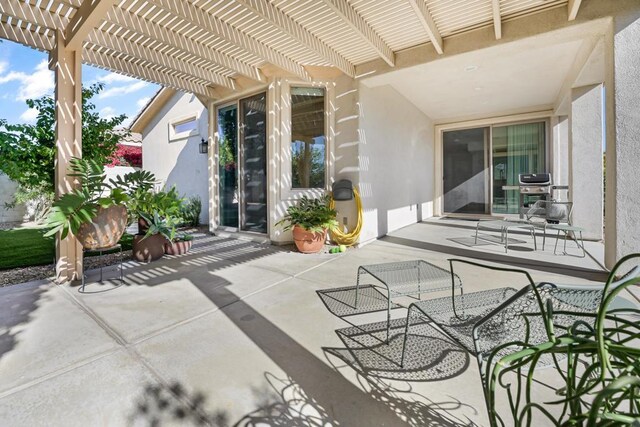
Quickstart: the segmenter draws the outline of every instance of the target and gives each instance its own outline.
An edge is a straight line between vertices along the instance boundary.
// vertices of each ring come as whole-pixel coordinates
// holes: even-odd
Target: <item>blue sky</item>
[[[47,65],[47,55],[43,53],[9,41],[3,40],[0,44],[0,118],[5,119],[12,123],[33,123],[35,119],[35,112],[28,109],[25,100],[31,98],[38,98],[46,94],[53,94],[54,82],[53,72],[49,71]],[[129,118],[125,124],[132,119],[160,87],[154,84],[134,79],[89,66],[83,65],[82,72],[83,85],[86,85],[100,81],[105,83],[105,90],[92,100],[102,116],[107,117],[125,113]]]

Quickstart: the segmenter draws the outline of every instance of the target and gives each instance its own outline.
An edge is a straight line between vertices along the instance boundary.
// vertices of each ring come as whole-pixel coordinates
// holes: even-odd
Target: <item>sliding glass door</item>
[[[519,191],[513,190],[505,190],[504,186],[519,186],[519,174],[526,173],[540,173],[545,172],[545,122],[532,123],[501,126],[496,126],[492,128],[493,190],[493,213],[512,214],[518,213],[519,201]]]
[[[235,104],[218,108],[217,114],[218,138],[218,178],[219,200],[219,226],[245,231],[267,233],[267,193],[266,94],[262,93],[242,100]]]
[[[488,155],[489,127],[447,131],[443,133],[443,171],[444,211],[448,213],[473,214],[489,214],[489,208],[487,186],[489,171]]]
[[[519,206],[518,175],[524,173],[537,173],[546,172],[546,121],[531,123],[500,125],[444,131],[442,136],[443,158],[443,210],[445,214],[470,214],[475,215],[492,214],[517,214]]]

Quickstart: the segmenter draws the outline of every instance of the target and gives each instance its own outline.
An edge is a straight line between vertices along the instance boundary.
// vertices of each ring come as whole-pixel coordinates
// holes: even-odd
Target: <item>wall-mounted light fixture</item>
[[[202,137],[201,142],[199,145],[199,152],[202,154],[207,154],[208,152],[208,141],[203,138]]]

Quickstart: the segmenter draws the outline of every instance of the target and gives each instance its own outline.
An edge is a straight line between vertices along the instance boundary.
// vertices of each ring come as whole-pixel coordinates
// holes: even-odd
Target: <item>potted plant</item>
[[[80,186],[65,194],[53,203],[46,220],[46,226],[51,229],[44,235],[48,237],[60,232],[62,240],[70,233],[76,236],[84,248],[94,250],[112,247],[120,240],[127,226],[127,211],[125,204],[129,198],[122,189],[105,183],[104,166],[95,161],[77,158],[71,158],[70,163],[70,176],[78,178],[80,182]]]
[[[275,225],[285,224],[284,231],[292,230],[294,241],[298,250],[303,253],[318,253],[322,248],[326,239],[327,231],[336,229],[338,225],[336,218],[337,211],[329,207],[329,197],[327,196],[315,199],[304,196],[294,205],[290,206],[287,210],[287,214]]]
[[[182,255],[187,253],[190,249],[192,245],[193,241],[193,236],[190,234],[183,233],[185,234],[178,234],[164,243],[164,250],[166,254],[171,255]]]
[[[145,234],[138,233],[133,237],[132,252],[133,258],[139,261],[150,262],[162,258],[165,252],[165,243],[172,240],[175,236],[175,227],[173,223],[160,215],[157,212],[152,215],[140,214],[148,226]]]

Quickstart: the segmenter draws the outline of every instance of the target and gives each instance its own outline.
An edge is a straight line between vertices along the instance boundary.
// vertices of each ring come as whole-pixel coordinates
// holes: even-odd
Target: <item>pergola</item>
[[[321,70],[331,67],[353,78],[357,77],[369,62],[382,60],[389,67],[396,67],[398,52],[423,44],[441,55],[447,51],[447,38],[479,28],[493,26],[496,40],[503,37],[502,24],[525,15],[551,8],[562,8],[569,20],[575,19],[581,4],[579,0],[361,0],[1,0],[0,5],[0,37],[49,53],[51,67],[55,72],[57,156],[56,161],[56,190],[58,195],[68,192],[75,183],[66,174],[69,158],[81,156],[81,62],[194,94],[207,101],[218,99],[269,81],[273,76],[290,76],[309,81]],[[57,274],[60,279],[75,279],[82,272],[82,251],[76,240],[71,236],[57,243]]]

